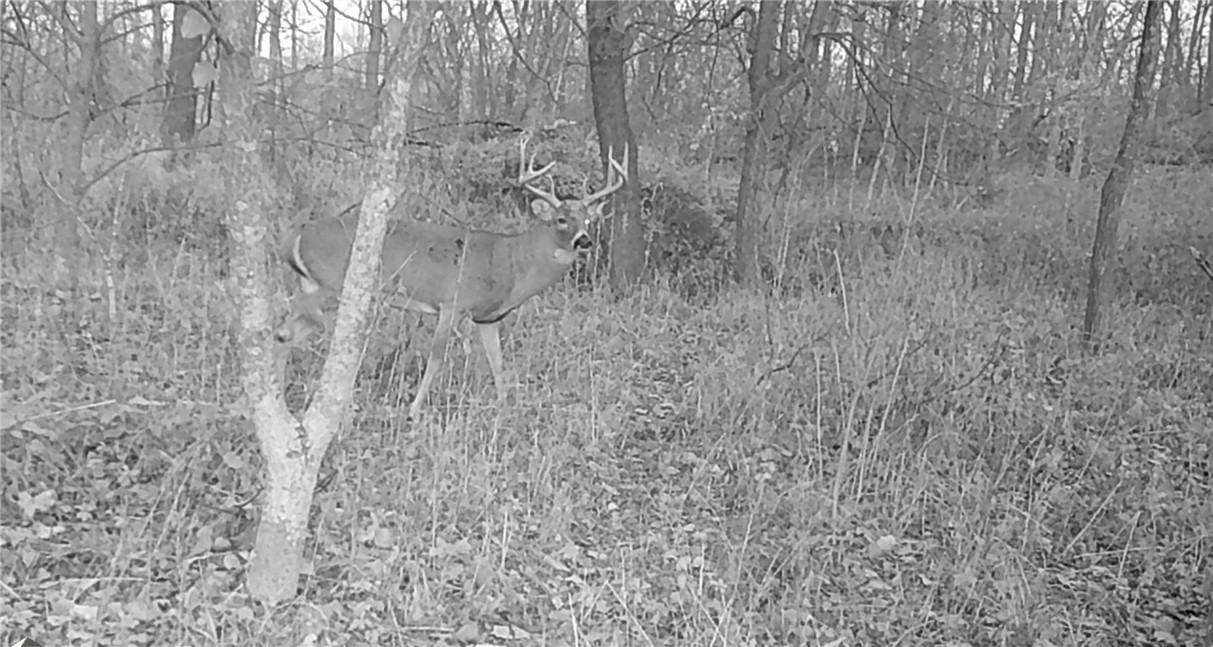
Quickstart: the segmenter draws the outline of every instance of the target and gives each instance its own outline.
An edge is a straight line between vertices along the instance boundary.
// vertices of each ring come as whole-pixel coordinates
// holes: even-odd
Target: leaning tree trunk
[[[604,176],[608,175],[608,152],[613,149],[617,158],[626,147],[629,152],[627,183],[611,197],[614,214],[609,220],[610,232],[610,282],[613,290],[624,293],[641,280],[645,269],[644,229],[638,190],[638,152],[629,119],[626,100],[626,79],[624,65],[628,46],[620,1],[589,0],[586,4],[588,32],[587,42],[592,98]]]
[[[1111,299],[1111,286],[1106,275],[1116,244],[1121,207],[1141,145],[1143,125],[1149,108],[1148,99],[1153,83],[1159,48],[1158,42],[1160,2],[1148,2],[1143,27],[1143,32],[1134,83],[1133,93],[1119,150],[1102,189],[1096,232],[1089,269],[1089,282],[1083,336],[1091,350],[1098,350],[1103,327],[1103,317]]]

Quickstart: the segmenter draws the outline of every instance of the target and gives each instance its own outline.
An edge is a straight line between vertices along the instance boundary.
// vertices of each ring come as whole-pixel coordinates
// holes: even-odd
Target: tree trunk
[[[1150,123],[1151,127],[1168,121],[1174,113],[1174,107],[1177,90],[1178,76],[1182,66],[1183,55],[1182,48],[1182,36],[1180,26],[1180,1],[1172,0],[1168,3],[1171,14],[1167,27],[1166,47],[1162,52],[1163,59],[1160,71],[1159,89],[1154,98],[1155,105],[1154,118]]]
[[[846,62],[846,82],[842,92],[847,109],[843,112],[849,122],[861,124],[859,132],[855,133],[856,141],[862,137],[862,129],[868,114],[868,102],[859,98],[866,94],[861,90],[867,81],[865,68],[870,62],[866,57],[866,47],[862,49],[854,48],[851,55],[845,57]],[[850,14],[849,37],[853,43],[865,43],[867,21],[861,4]]]
[[[492,98],[494,94],[493,89],[492,56],[490,40],[493,30],[487,2],[476,0],[470,7],[472,21],[476,34],[477,52],[472,71],[472,97],[473,105],[471,113],[475,119],[487,119],[495,107]]]
[[[1053,32],[1056,21],[1056,14],[1055,5],[1043,3],[1033,6],[1036,13],[1032,47],[1034,54],[1028,76],[1027,87],[1030,97],[1034,89],[1039,87],[1040,79],[1051,66],[1050,61],[1057,54],[1049,49],[1050,42],[1053,38]],[[1036,95],[1038,100],[1044,99],[1041,95]]]
[[[1083,333],[1084,339],[1092,351],[1097,351],[1103,332],[1103,315],[1111,299],[1111,286],[1106,276],[1116,244],[1121,207],[1140,147],[1143,127],[1155,74],[1159,47],[1159,19],[1161,3],[1150,1],[1147,5],[1132,97],[1120,146],[1112,168],[1102,188],[1096,233],[1089,269],[1089,283]]]
[[[1203,91],[1204,107],[1213,102],[1213,9],[1206,9],[1210,13],[1206,23],[1208,33],[1206,46],[1207,54],[1203,87]]]
[[[325,0],[325,19],[323,53],[323,64],[330,81],[333,79],[335,59],[334,54],[335,28],[336,18],[335,0]]]
[[[1046,177],[1052,179],[1057,175],[1061,150],[1064,120],[1066,112],[1061,98],[1065,91],[1059,79],[1051,77],[1047,81],[1047,104],[1056,108],[1051,111],[1048,123],[1049,127],[1046,152]],[[1066,68],[1066,53],[1073,51],[1072,47],[1068,46],[1067,39],[1071,7],[1066,3],[1059,3],[1058,11],[1057,31],[1052,35],[1054,51],[1060,51],[1062,60],[1061,67]],[[1050,68],[1056,69],[1057,65],[1050,65]],[[1053,11],[1048,6],[1046,10]]]
[[[736,217],[736,247],[735,270],[738,280],[745,286],[757,286],[760,278],[757,215],[755,207],[758,180],[762,174],[762,157],[764,153],[766,136],[766,110],[767,96],[772,84],[768,71],[776,30],[776,20],[780,3],[775,0],[763,0],[760,4],[758,19],[754,28],[753,49],[747,72],[750,95],[750,107],[747,121]]]
[[[1098,0],[1090,5],[1086,20],[1086,26],[1076,65],[1072,73],[1072,78],[1077,81],[1079,87],[1086,87],[1088,79],[1093,73],[1091,61],[1099,43],[1103,42],[1103,26],[1106,13],[1106,3],[1102,0]],[[1076,106],[1071,135],[1073,146],[1070,156],[1070,179],[1077,181],[1082,177],[1086,152],[1087,122],[1095,107],[1088,102],[1079,102]]]
[[[150,9],[152,20],[153,33],[151,45],[151,61],[153,81],[158,89],[164,83],[164,87],[160,90],[162,96],[167,97],[168,93],[164,67],[164,38],[165,24],[162,12],[163,5],[155,2]]]
[[[901,79],[905,78],[906,70],[904,25],[909,24],[906,14],[916,10],[913,3],[890,3],[883,6],[887,16],[887,27],[883,44],[883,57],[890,71],[879,92],[886,98],[881,104],[884,111],[879,115],[882,122],[899,126],[908,126],[909,121],[904,111],[907,99],[907,91]],[[902,183],[906,166],[906,159],[901,147],[888,139],[892,132],[891,126],[886,132],[886,139],[882,140],[883,161],[887,170],[886,178]]]
[[[271,0],[267,7],[267,26],[268,30],[270,54],[269,68],[270,84],[273,89],[275,108],[283,104],[283,93],[285,87],[281,30],[283,14],[283,0]],[[275,109],[275,116],[280,116]]]
[[[77,257],[81,250],[78,222],[83,210],[84,190],[83,158],[84,144],[92,117],[91,111],[95,97],[96,67],[100,52],[100,39],[96,3],[89,2],[78,4],[80,11],[78,32],[69,31],[65,35],[77,44],[80,54],[73,86],[70,106],[69,133],[67,139],[68,153],[64,159],[63,177],[70,201],[59,210],[55,231],[56,247],[55,278],[74,289],[78,278],[75,270],[79,265]]]
[[[365,89],[372,94],[376,92],[379,82],[379,66],[383,32],[381,14],[382,0],[369,0],[368,17],[369,42],[365,70]]]
[[[1188,37],[1188,43],[1186,61],[1184,68],[1180,73],[1181,77],[1181,82],[1184,88],[1184,111],[1191,113],[1200,111],[1199,97],[1195,94],[1199,84],[1200,53],[1203,33],[1203,22],[1206,18],[1207,12],[1203,3],[1197,3],[1192,24]],[[1196,79],[1196,89],[1192,86]]]
[[[298,450],[303,438],[283,399],[281,378],[271,353],[266,352],[271,327],[269,249],[272,244],[263,200],[267,183],[257,150],[257,131],[251,108],[254,103],[250,44],[239,42],[249,34],[247,22],[250,13],[235,5],[224,8],[221,17],[223,33],[235,36],[231,44],[241,49],[225,52],[220,66],[224,123],[220,126],[227,143],[223,168],[229,170],[227,195],[241,197],[228,208],[227,229],[232,238],[231,274],[238,282],[240,313],[239,345],[241,354],[242,380],[254,427],[267,459],[268,486],[249,576],[249,589],[256,598],[277,602],[295,593],[299,563],[265,569],[267,557],[298,560],[306,538],[306,524],[291,524],[291,520],[307,514],[311,497],[289,496],[315,480],[315,467],[308,473],[290,469],[291,463],[310,453]],[[266,547],[271,534],[265,528],[280,529],[271,549]]]
[[[1028,56],[1030,50],[1033,19],[1039,10],[1038,4],[1029,2],[1022,5],[1022,22],[1016,47],[1016,62],[1012,90],[1012,98],[1018,102],[1022,102],[1024,98],[1024,87],[1027,76]]]
[[[298,5],[299,0],[291,0],[291,62],[290,70],[293,72],[299,70],[298,61],[299,31]]]
[[[628,167],[629,181],[611,198],[614,214],[608,221],[610,228],[610,281],[612,288],[620,293],[625,293],[642,279],[645,269],[644,229],[639,200],[638,151],[630,124],[626,100],[626,80],[624,66],[628,46],[620,1],[588,0],[586,4],[588,33],[587,42],[593,105],[605,178],[607,171],[607,154],[612,149],[618,159],[626,146],[629,153]]]
[[[188,142],[194,138],[196,124],[195,120],[197,95],[194,87],[193,76],[194,67],[200,59],[202,48],[202,36],[183,37],[182,30],[186,15],[192,10],[187,4],[175,4],[172,39],[170,48],[168,88],[161,133],[166,145],[176,142]]]

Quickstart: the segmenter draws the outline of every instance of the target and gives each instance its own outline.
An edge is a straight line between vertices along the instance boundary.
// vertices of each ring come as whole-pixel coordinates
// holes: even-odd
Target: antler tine
[[[597,192],[586,196],[583,200],[585,204],[590,205],[602,200],[619,190],[626,183],[628,176],[629,148],[625,145],[622,162],[616,161],[613,154],[613,147],[608,149],[608,186]]]
[[[546,191],[533,185],[534,181],[548,174],[554,167],[557,162],[554,161],[539,169],[534,169],[535,154],[528,160],[526,156],[526,146],[531,136],[527,134],[520,138],[519,149],[520,149],[519,176],[517,180],[518,184],[546,201],[554,208],[558,208],[563,204],[552,192]],[[548,182],[552,182],[550,176]],[[554,182],[552,185],[554,190]]]

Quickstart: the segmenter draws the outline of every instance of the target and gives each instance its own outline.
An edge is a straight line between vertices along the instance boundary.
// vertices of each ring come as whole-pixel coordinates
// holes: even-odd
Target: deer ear
[[[547,200],[537,199],[531,202],[531,209],[534,214],[542,220],[549,221],[553,219],[555,215],[555,209]]]

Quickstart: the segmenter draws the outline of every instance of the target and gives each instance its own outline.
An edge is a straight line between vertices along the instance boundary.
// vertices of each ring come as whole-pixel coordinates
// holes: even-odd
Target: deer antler
[[[554,208],[560,208],[563,202],[551,192],[540,189],[531,183],[548,174],[556,166],[554,161],[540,169],[534,169],[534,154],[528,162],[526,155],[526,147],[530,138],[530,134],[522,136],[519,142],[520,156],[518,185],[527,189],[550,204]]]
[[[588,207],[593,206],[600,215],[604,204],[595,205],[623,187],[628,178],[629,148],[625,145],[622,162],[616,161],[613,154],[613,146],[608,151],[608,186],[597,192],[584,196],[583,203]]]

